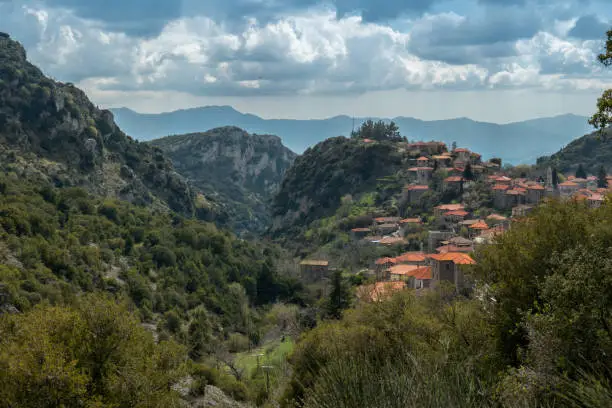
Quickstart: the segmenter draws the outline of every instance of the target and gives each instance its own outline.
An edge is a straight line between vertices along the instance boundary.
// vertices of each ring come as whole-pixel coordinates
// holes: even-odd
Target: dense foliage
[[[611,139],[612,132],[608,129],[604,130],[605,137],[601,137],[600,132],[595,132],[577,139],[570,143],[565,147],[553,155],[539,158],[537,162],[538,167],[543,168],[551,166],[562,172],[575,172],[579,166],[583,166],[584,170],[589,174],[596,175],[600,166],[604,166],[608,172],[611,170],[612,154],[612,143]]]
[[[601,131],[609,127],[612,123],[612,89],[607,89],[598,100],[597,105],[598,111],[593,115],[589,121],[590,124]],[[605,52],[599,55],[598,58],[599,62],[608,67],[612,65],[612,30],[610,30],[606,33],[607,39],[605,48]]]
[[[528,219],[517,223],[493,244],[476,251],[477,264],[470,272],[479,284],[470,298],[458,297],[446,287],[418,296],[407,290],[382,303],[361,302],[352,310],[346,312],[342,320],[321,325],[306,335],[293,353],[294,374],[282,400],[285,406],[324,407],[429,407],[433,406],[472,407],[601,407],[612,405],[612,292],[612,203],[607,202],[599,209],[590,209],[582,202],[550,202],[542,206]]]
[[[388,124],[381,120],[375,122],[371,120],[366,120],[358,129],[351,132],[351,137],[359,139],[368,139],[377,141],[392,140],[396,141],[403,140],[400,134],[398,126],[392,121]]]
[[[45,299],[55,305],[69,301],[80,293],[96,291],[126,294],[138,308],[143,319],[159,323],[162,332],[173,334],[190,346],[192,356],[198,357],[214,338],[224,339],[232,332],[242,333],[257,344],[259,334],[253,323],[255,316],[250,307],[292,298],[299,288],[296,283],[279,275],[273,260],[279,257],[274,248],[251,244],[216,229],[214,225],[132,205],[126,202],[97,198],[78,188],[59,189],[48,185],[27,182],[9,174],[0,178],[0,308],[14,308],[23,312]]]
[[[152,334],[145,330],[124,303],[118,303],[102,296],[86,296],[71,306],[60,306],[40,305],[25,313],[13,315],[0,315],[0,407],[30,407],[34,408],[51,407],[179,407],[178,394],[171,389],[187,371],[185,349],[172,341],[155,342]]]
[[[184,176],[210,200],[213,200],[218,208],[216,212],[225,215],[214,220],[218,223],[228,227],[241,235],[263,232],[270,224],[270,205],[273,195],[277,192],[284,175],[295,159],[296,155],[282,144],[281,140],[278,136],[249,134],[237,127],[223,127],[200,133],[171,136],[149,142],[154,146],[161,148],[172,160],[178,172]]]

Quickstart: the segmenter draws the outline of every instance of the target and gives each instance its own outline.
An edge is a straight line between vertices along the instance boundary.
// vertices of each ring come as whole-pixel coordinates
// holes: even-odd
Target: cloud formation
[[[58,79],[77,83],[82,81],[101,90],[132,91],[176,91],[205,96],[358,94],[373,91],[400,89],[510,89],[530,88],[578,90],[601,88],[611,77],[596,66],[595,59],[607,24],[590,14],[564,19],[538,13],[528,5],[544,0],[513,1],[514,6],[494,0],[481,0],[465,5],[476,9],[440,10],[444,2],[432,0],[405,1],[337,0],[322,3],[311,0],[250,0],[168,1],[70,0],[16,1],[0,3],[0,25],[26,46],[32,60]]]

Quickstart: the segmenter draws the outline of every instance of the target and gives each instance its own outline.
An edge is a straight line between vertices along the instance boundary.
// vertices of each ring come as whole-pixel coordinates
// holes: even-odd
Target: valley
[[[266,121],[222,106],[160,115],[140,115],[126,109],[100,110],[73,84],[55,81],[29,62],[22,45],[3,33],[0,44],[0,407],[357,407],[605,407],[612,399],[610,355],[612,351],[612,171],[609,130],[588,134],[585,118],[570,115],[505,125],[481,123],[465,119],[425,122],[410,118],[360,119],[354,128],[345,128],[352,119],[341,117],[320,121]]]

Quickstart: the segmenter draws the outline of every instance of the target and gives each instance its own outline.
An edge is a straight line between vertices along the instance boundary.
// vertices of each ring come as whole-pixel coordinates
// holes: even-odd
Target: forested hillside
[[[82,91],[70,84],[59,83],[48,78],[36,67],[28,62],[24,48],[17,42],[2,36],[0,42],[0,160],[4,168],[10,165],[11,170],[25,177],[36,174],[60,186],[79,186],[100,195],[124,199],[139,204],[166,207],[188,216],[195,214],[195,196],[183,178],[175,172],[170,161],[159,150],[131,139],[117,127],[110,111],[97,109]],[[206,208],[200,208],[201,216],[208,216]]]
[[[551,166],[562,172],[575,172],[578,167],[582,166],[588,174],[597,174],[598,169],[602,166],[609,171],[612,170],[612,131],[608,129],[603,132],[597,131],[579,138],[575,140],[553,155],[539,158],[536,164],[540,167],[544,167]]]

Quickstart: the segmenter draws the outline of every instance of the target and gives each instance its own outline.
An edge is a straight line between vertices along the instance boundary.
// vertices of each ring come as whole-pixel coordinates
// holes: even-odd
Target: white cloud
[[[148,38],[134,37],[121,32],[110,31],[99,23],[78,17],[68,10],[46,7],[41,3],[28,2],[27,6],[9,8],[0,2],[0,22],[18,39],[23,39],[32,60],[53,76],[65,81],[80,82],[89,88],[104,91],[170,91],[202,96],[350,94],[398,89],[424,90],[449,89],[530,88],[582,90],[605,86],[607,77],[600,74],[595,63],[596,41],[583,41],[562,36],[567,26],[550,27],[554,34],[541,30],[527,39],[519,33],[523,28],[531,30],[538,25],[536,21],[508,25],[515,33],[510,36],[485,22],[471,20],[456,13],[428,15],[410,22],[414,31],[401,31],[383,23],[369,23],[354,14],[339,18],[333,10],[319,8],[262,22],[251,19],[244,24],[227,26],[204,16],[187,16],[169,21],[158,34]],[[493,28],[499,40],[486,45],[479,36]],[[451,65],[441,53],[450,54],[459,52]],[[440,33],[436,24],[445,23],[448,32]],[[454,34],[453,29],[457,30],[454,44],[444,45]]]

